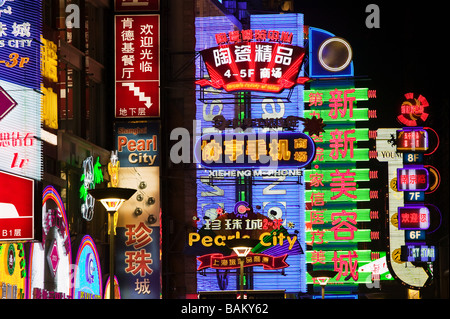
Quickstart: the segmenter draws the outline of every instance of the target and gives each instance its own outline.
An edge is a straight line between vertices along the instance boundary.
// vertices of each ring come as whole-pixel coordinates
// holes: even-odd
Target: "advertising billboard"
[[[136,189],[136,193],[120,207],[118,212],[116,246],[116,274],[120,287],[120,296],[125,299],[159,299],[161,291],[160,234],[160,150],[161,144],[160,121],[133,121],[135,122],[116,123],[115,130],[117,156],[115,165],[118,169],[117,180],[117,186],[122,187]],[[110,168],[110,176],[114,170]]]
[[[142,118],[159,117],[160,113],[160,34],[160,16],[154,14],[138,15],[116,15],[115,18],[115,118]]]

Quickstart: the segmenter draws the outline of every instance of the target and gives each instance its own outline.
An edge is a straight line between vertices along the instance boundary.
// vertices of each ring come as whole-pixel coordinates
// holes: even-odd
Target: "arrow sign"
[[[10,111],[17,105],[17,102],[13,100],[11,96],[1,87],[0,88],[0,120]]]
[[[139,90],[139,87],[137,87],[133,84],[135,83],[122,83],[122,86],[128,87],[130,91],[132,91],[136,97],[137,96],[139,99],[139,101],[145,102],[146,107],[149,109],[152,105],[151,101],[151,97],[146,97],[144,93]]]

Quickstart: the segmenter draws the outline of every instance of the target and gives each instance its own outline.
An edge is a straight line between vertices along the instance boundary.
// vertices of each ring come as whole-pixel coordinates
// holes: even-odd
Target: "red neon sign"
[[[210,254],[201,256],[196,258],[201,262],[197,270],[200,270],[205,268],[222,269],[235,269],[240,267],[239,257],[235,255],[228,256],[224,256],[221,254],[218,253],[214,254]],[[287,254],[285,255],[275,257],[273,256],[262,254],[253,254],[249,253],[244,259],[244,267],[258,266],[262,266],[266,270],[273,270],[278,269],[285,268],[289,266],[285,261]]]
[[[255,31],[251,30],[229,32],[228,37],[226,33],[216,35],[216,40],[219,46],[204,50],[201,53],[211,80],[202,79],[195,82],[202,86],[211,86],[218,89],[223,88],[226,92],[237,91],[259,91],[277,93],[290,88],[299,83],[303,85],[309,78],[298,78],[302,62],[305,55],[305,48],[285,44],[292,42],[292,37],[285,33],[272,31],[264,33],[264,37]],[[278,42],[263,42],[266,40]]]
[[[396,118],[400,123],[407,126],[420,126],[427,119],[429,114],[427,113],[426,108],[430,105],[424,96],[420,95],[416,98],[414,97],[414,93],[406,93],[405,96],[405,100],[401,106],[401,114]]]

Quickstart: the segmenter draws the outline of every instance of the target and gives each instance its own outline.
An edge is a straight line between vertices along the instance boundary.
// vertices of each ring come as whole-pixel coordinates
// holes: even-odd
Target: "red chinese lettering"
[[[124,243],[128,246],[133,245],[134,248],[137,249],[141,248],[152,242],[152,239],[150,235],[151,235],[153,231],[152,229],[147,227],[144,223],[141,222],[136,228],[135,225],[126,225],[127,229],[129,229],[125,232],[125,236],[127,236],[127,241]]]
[[[125,262],[127,265],[126,272],[135,275],[139,273],[141,277],[147,276],[145,274],[151,275],[154,271],[148,266],[154,263],[151,257],[151,253],[146,252],[145,248],[139,251],[126,251],[125,253],[126,257]]]
[[[337,251],[335,251],[334,256],[332,260],[334,263],[334,270],[338,272],[336,278],[338,282],[343,274],[346,280],[351,276],[355,281],[358,280],[359,275],[357,271],[358,267],[358,263],[356,259],[358,256],[354,250],[353,252],[349,251],[348,254],[341,254],[339,257]]]
[[[334,159],[338,159],[340,154],[342,158],[346,158],[348,149],[350,151],[350,158],[353,158],[353,142],[356,141],[356,138],[347,136],[350,134],[352,134],[356,131],[354,129],[350,130],[347,130],[343,132],[337,129],[334,131],[329,133],[333,136],[330,140],[330,146],[332,149],[329,156]],[[344,138],[341,137],[344,133]]]
[[[350,176],[355,176],[357,173],[351,172],[348,168],[346,172],[342,173],[337,169],[335,173],[331,173],[330,176],[332,176],[332,181],[330,184],[332,192],[339,192],[338,194],[331,197],[331,200],[335,200],[344,195],[355,200],[358,196],[348,193],[350,191],[356,191],[356,184],[354,181],[354,177],[347,177]]]
[[[352,118],[353,116],[353,101],[355,101],[355,97],[350,97],[346,95],[355,91],[354,89],[345,90],[343,92],[336,89],[330,92],[331,97],[329,101],[330,102],[329,106],[331,109],[328,115],[333,119],[337,119],[339,113],[340,117],[343,118],[346,116],[348,106],[349,110],[349,117]],[[341,97],[342,93],[344,93],[344,98]]]
[[[336,212],[331,214],[332,225],[336,225],[331,228],[334,233],[334,238],[337,240],[352,240],[354,237],[354,232],[357,231],[357,227],[355,227],[357,223],[357,214],[354,212],[347,212],[343,209],[342,212]]]

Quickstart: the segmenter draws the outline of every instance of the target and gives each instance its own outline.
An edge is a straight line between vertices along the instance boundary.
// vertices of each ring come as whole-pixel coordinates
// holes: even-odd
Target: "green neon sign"
[[[312,117],[313,112],[317,113],[316,114],[316,117],[319,117],[323,119],[324,123],[328,125],[331,122],[338,122],[340,123],[345,122],[368,121],[369,119],[369,110],[366,108],[356,109],[355,107],[353,110],[353,115],[350,119],[350,117],[348,113],[344,118],[339,117],[336,119],[331,118],[330,114],[330,110],[329,108],[325,109],[323,108],[311,107],[311,111],[307,113],[307,111],[305,111],[305,115],[308,117]]]
[[[306,210],[305,222],[309,223],[315,220],[318,221],[322,221],[323,219],[324,224],[331,223],[332,221],[331,215],[334,213],[338,213],[344,210],[347,212],[353,212],[357,214],[356,222],[371,222],[370,213],[370,209],[349,209],[345,208],[343,209],[333,209],[323,210],[319,209],[313,210]]]
[[[369,229],[358,229],[352,232],[350,231],[342,231],[339,233],[346,233],[344,234],[339,234],[339,236],[350,238],[352,234],[354,238],[350,239],[341,240],[335,238],[335,232],[328,230],[310,230],[306,231],[306,242],[311,243],[314,235],[314,241],[318,243],[318,240],[322,241],[323,239],[323,244],[314,244],[314,249],[319,249],[318,247],[325,244],[330,243],[343,243],[347,244],[350,243],[367,242],[371,242],[371,236],[370,238],[371,230]],[[318,232],[322,233],[318,239]]]
[[[330,170],[305,170],[304,173],[305,182],[317,181],[318,178],[321,178],[322,183],[327,187],[326,183],[329,183],[333,180],[331,174],[336,173],[336,169],[332,169]],[[350,172],[356,174],[351,176],[354,181],[370,181],[369,174],[369,169],[354,169],[350,168]],[[339,171],[345,171],[345,169],[338,168]]]
[[[318,94],[322,96],[323,103],[327,103],[333,96],[333,95],[329,93],[332,92],[336,89],[332,88],[334,89],[310,90],[304,90],[303,99],[305,103],[309,103],[310,101],[310,97],[314,98],[316,99]],[[356,102],[357,101],[365,101],[369,100],[368,93],[368,88],[338,88],[338,91],[344,92],[344,91],[349,90],[353,90],[355,91],[351,93],[350,92],[348,96],[353,98],[354,97]],[[344,98],[343,94],[341,94],[341,98]]]
[[[305,190],[305,196],[306,202],[311,202],[320,200],[326,203],[341,202],[353,202],[370,201],[370,189],[361,188],[361,189],[352,190],[348,190],[346,194],[340,194],[336,191],[332,192],[331,190],[321,190],[323,189],[315,190]],[[332,199],[333,196],[338,196],[340,197],[335,197]]]

